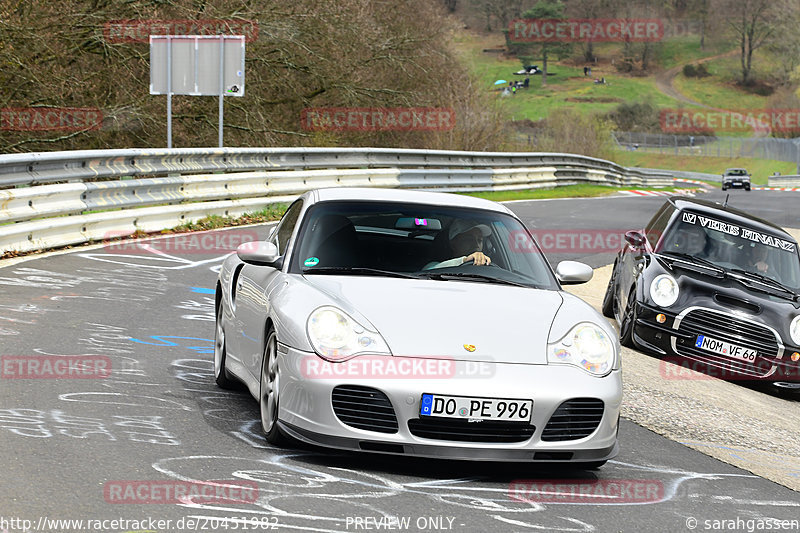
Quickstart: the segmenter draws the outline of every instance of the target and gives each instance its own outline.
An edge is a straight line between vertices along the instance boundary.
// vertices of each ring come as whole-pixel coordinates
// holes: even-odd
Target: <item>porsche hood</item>
[[[375,329],[383,336],[395,356],[451,358],[474,361],[538,364],[547,364],[546,348],[551,325],[564,300],[558,291],[516,287],[480,282],[395,279],[390,278],[312,275],[306,277],[306,281],[329,298],[332,305],[336,305],[367,327]]]

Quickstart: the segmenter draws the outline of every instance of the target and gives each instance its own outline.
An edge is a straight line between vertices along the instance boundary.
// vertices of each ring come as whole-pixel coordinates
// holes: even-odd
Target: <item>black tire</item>
[[[262,426],[267,442],[275,446],[283,447],[291,443],[291,439],[286,436],[280,429],[278,421],[280,385],[280,373],[277,358],[277,339],[274,331],[271,327],[267,333],[267,339],[265,343],[260,379],[259,402]]]
[[[636,291],[634,286],[628,299],[628,304],[622,318],[620,326],[620,342],[623,346],[631,348],[637,348],[634,339],[634,327],[637,318],[636,305]]]
[[[615,261],[603,301],[601,309],[604,316],[608,318],[615,318],[614,313],[614,294],[615,278],[617,262]]]
[[[223,389],[232,389],[236,388],[237,384],[234,379],[232,379],[225,366],[226,362],[226,347],[224,327],[222,323],[224,311],[222,301],[216,309],[215,328],[214,355],[214,373],[217,386]]]

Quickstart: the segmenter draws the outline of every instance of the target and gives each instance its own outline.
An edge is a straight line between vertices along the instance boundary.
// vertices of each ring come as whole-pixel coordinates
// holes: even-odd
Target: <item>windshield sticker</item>
[[[308,267],[312,267],[317,265],[319,263],[319,259],[316,257],[310,257],[304,261],[304,266]]]
[[[715,231],[741,237],[754,242],[763,244],[789,252],[795,252],[795,244],[776,237],[771,235],[765,234],[749,229],[740,227],[736,225],[708,218],[703,216],[684,212],[682,218],[683,222],[697,225],[698,221],[702,227]]]

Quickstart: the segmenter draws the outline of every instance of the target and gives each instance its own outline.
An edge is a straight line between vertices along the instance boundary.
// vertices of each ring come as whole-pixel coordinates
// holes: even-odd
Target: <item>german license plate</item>
[[[699,335],[695,343],[696,347],[707,351],[748,362],[754,362],[757,356],[757,350],[745,348],[740,346],[723,341],[717,340],[703,335]]]
[[[421,416],[470,419],[477,420],[497,420],[527,422],[531,421],[533,400],[506,399],[439,395],[423,393],[420,411]]]

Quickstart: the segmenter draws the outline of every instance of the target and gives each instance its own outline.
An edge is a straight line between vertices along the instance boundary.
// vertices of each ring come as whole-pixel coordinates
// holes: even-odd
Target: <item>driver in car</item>
[[[491,234],[490,228],[482,224],[475,224],[463,219],[458,219],[451,224],[449,231],[449,244],[453,254],[458,257],[440,262],[432,262],[425,265],[424,270],[457,266],[473,260],[474,265],[491,265],[491,259],[482,252],[484,239]]]
[[[753,246],[750,252],[750,257],[752,268],[755,268],[758,273],[765,274],[774,274],[769,271],[769,264],[766,262],[768,254],[768,249],[764,246]]]

